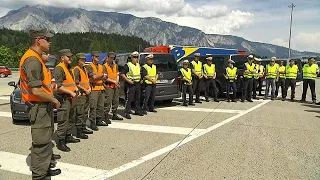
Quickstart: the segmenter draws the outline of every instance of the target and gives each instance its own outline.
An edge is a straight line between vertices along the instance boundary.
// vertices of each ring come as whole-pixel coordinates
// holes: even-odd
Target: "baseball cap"
[[[48,37],[50,38],[54,36],[54,32],[49,30],[45,28],[41,28],[43,29],[30,29],[29,32],[30,37],[34,38],[43,36]]]
[[[82,59],[86,59],[85,53],[77,53],[76,56],[77,60]]]

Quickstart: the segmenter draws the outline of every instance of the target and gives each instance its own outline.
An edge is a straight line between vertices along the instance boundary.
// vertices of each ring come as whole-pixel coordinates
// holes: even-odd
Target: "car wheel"
[[[168,103],[169,104],[173,102],[173,99],[167,99],[169,100],[164,100],[164,103]]]
[[[8,75],[5,75],[5,77],[8,77]]]
[[[12,119],[12,123],[16,125],[17,123],[19,121],[13,118]]]
[[[3,74],[2,72],[0,75],[1,78],[4,78],[5,76],[4,72]]]

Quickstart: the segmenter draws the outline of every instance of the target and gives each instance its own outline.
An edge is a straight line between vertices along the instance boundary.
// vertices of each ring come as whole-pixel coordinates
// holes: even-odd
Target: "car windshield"
[[[154,64],[157,66],[157,70],[161,72],[172,71],[177,71],[177,64],[175,60],[173,55],[171,54],[154,54]],[[140,58],[142,60],[144,60],[144,61],[140,62],[143,64],[145,63],[145,60],[145,58],[147,54],[142,54]]]

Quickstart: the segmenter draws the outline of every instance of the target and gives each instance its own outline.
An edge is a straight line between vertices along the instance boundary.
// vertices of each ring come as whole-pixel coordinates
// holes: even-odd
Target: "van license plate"
[[[157,83],[168,83],[168,80],[157,80]]]

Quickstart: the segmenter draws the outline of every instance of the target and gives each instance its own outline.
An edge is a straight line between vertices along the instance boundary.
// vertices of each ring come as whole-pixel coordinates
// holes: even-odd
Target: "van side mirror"
[[[11,81],[7,83],[9,84],[7,85],[15,87],[16,85],[14,81]]]

